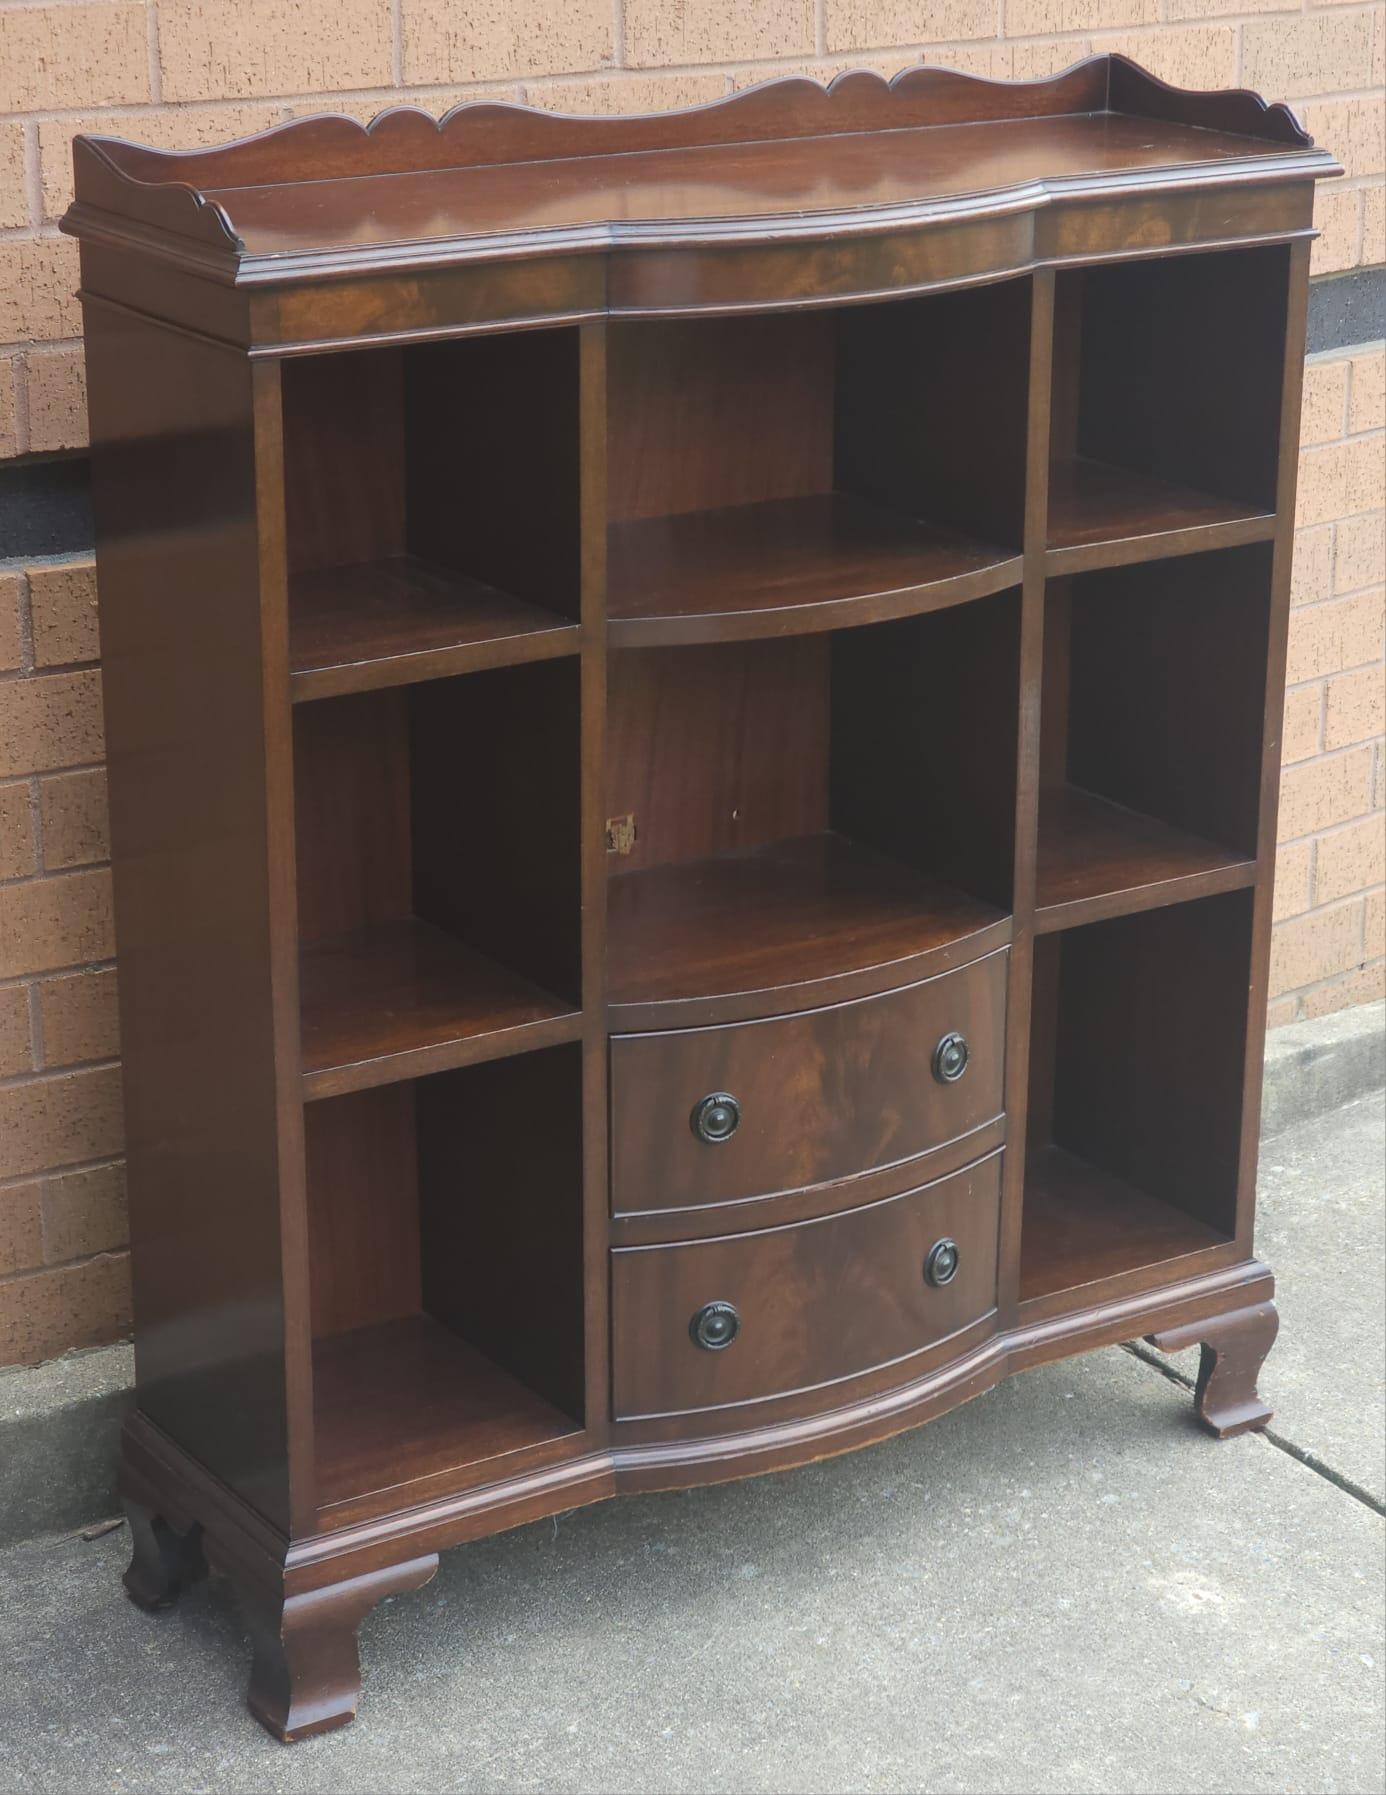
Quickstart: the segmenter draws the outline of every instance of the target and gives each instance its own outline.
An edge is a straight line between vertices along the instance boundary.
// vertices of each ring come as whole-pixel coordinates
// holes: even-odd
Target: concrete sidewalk
[[[1261,1386],[1278,1411],[1272,1434],[1216,1445],[1194,1429],[1189,1395],[1170,1381],[1193,1370],[1193,1355],[1157,1364],[1121,1348],[1023,1376],[922,1430],[874,1450],[789,1474],[675,1496],[626,1499],[447,1554],[432,1586],[380,1609],[362,1629],[366,1688],[360,1720],[345,1732],[286,1750],[262,1735],[241,1706],[248,1645],[224,1588],[203,1584],[167,1616],[144,1616],[118,1593],[126,1539],[38,1541],[0,1554],[0,1790],[187,1791],[741,1791],[1168,1792],[1380,1794],[1383,1770],[1382,1101],[1378,1096],[1289,1130],[1264,1145],[1261,1249],[1280,1275],[1284,1327]]]

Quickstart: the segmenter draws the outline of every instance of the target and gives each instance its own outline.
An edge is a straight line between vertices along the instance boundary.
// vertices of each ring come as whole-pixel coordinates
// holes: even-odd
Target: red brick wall
[[[888,73],[920,59],[997,77],[1036,78],[1102,48],[1124,50],[1172,81],[1195,86],[1245,85],[1298,102],[1311,130],[1339,154],[1348,175],[1320,194],[1316,273],[1382,261],[1383,80],[1386,5],[1232,0],[513,0],[484,6],[452,0],[0,0],[0,457],[81,446],[85,439],[74,248],[56,229],[68,196],[69,140],[80,128],[184,147],[240,135],[300,112],[333,108],[368,117],[401,93],[436,112],[464,98],[495,94],[571,111],[645,109],[703,101],[772,75],[871,66]],[[115,986],[105,835],[95,582],[89,558],[0,569],[0,1363],[31,1360],[118,1336],[128,1325]],[[1279,901],[1272,1021],[1318,1013],[1382,991],[1382,354],[1377,350],[1313,361],[1308,382]]]

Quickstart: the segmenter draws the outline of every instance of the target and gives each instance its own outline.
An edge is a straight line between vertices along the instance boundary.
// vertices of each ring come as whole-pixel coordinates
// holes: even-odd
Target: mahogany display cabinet
[[[138,1402],[121,1454],[136,1601],[159,1607],[209,1562],[236,1585],[255,1636],[250,1706],[283,1739],[342,1724],[358,1701],[357,1623],[381,1597],[423,1584],[444,1547],[607,1496],[781,1469],[887,1437],[1042,1361],[1137,1337],[1203,1348],[1196,1411],[1219,1436],[1266,1424],[1255,1376],[1276,1331],[1270,1272],[1253,1257],[1253,1209],[1300,386],[1314,179],[1337,170],[1284,109],[1243,93],[1179,93],[1113,55],[1037,84],[993,84],[935,70],[779,82],[670,116],[576,120],[499,105],[300,121],[228,147],[175,154],[84,136],[74,146],[96,508],[131,1203]]]

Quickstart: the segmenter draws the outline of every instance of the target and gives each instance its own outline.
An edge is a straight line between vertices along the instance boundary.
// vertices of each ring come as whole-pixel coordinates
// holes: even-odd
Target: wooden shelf
[[[610,882],[608,920],[612,1026],[622,1030],[685,1025],[782,1013],[901,985],[966,962],[1010,939],[1010,919],[1001,911],[831,833],[788,840],[762,849],[616,876]]]
[[[418,1314],[320,1339],[314,1342],[313,1360],[317,1506],[323,1521],[341,1520],[321,1511],[396,1490],[400,1501],[374,1504],[381,1511],[408,1502],[405,1486],[424,1478],[496,1459],[582,1432],[578,1424],[426,1315]]]
[[[1256,861],[1077,787],[1065,786],[1041,794],[1037,864],[1037,930],[1043,933],[1247,886],[1255,881]]]
[[[482,583],[412,556],[402,556],[295,575],[290,586],[290,658],[292,697],[297,702],[577,653],[580,631],[576,623]]]
[[[304,1097],[322,1098],[576,1039],[580,1030],[580,1012],[427,923],[410,918],[305,948],[299,960]]]
[[[730,506],[617,524],[608,533],[608,608],[610,641],[616,647],[710,642],[825,630],[910,615],[990,594],[1020,581],[1019,555],[852,497],[830,494]]]
[[[1275,525],[1274,514],[1260,507],[1175,485],[1133,470],[1081,457],[1050,469],[1047,572],[1053,576],[1271,539]]]
[[[1060,1147],[1050,1145],[1028,1163],[1024,1191],[1020,1283],[1021,1302],[1035,1301],[1118,1275],[1160,1265],[1227,1243],[1224,1235],[1162,1200],[1145,1194]]]

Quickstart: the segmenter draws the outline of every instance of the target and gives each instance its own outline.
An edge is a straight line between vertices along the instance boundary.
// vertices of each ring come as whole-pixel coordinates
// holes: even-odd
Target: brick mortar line
[[[93,973],[118,970],[118,962],[114,955],[106,959],[79,963],[71,967],[37,970],[11,975],[0,980],[0,990],[10,989],[33,982],[51,982],[62,979],[83,977]]]
[[[72,1174],[119,1168],[126,1164],[126,1155],[123,1151],[119,1153],[90,1156],[85,1160],[17,1175],[8,1175],[0,1181],[0,1192],[28,1184]]]
[[[1384,888],[1379,885],[1374,885],[1340,898],[1316,905],[1312,905],[1304,911],[1296,912],[1293,917],[1282,918],[1281,921],[1300,920],[1309,917],[1321,917],[1336,911],[1345,911],[1351,904],[1361,904],[1365,911],[1365,900]]]
[[[122,1166],[125,1162],[125,1154],[101,1155],[53,1167],[41,1168],[25,1173],[5,1177],[0,1182],[0,1199],[10,1192],[23,1186],[78,1173],[85,1173]]]
[[[0,891],[10,891],[51,879],[67,873],[87,872],[101,870],[110,866],[109,858],[78,862],[65,866],[49,867],[44,863],[40,843],[35,843],[37,864],[35,871],[0,879]],[[41,794],[30,792],[30,804],[41,802]],[[46,976],[46,974],[31,974],[19,976]],[[33,774],[32,779],[39,780],[42,776]],[[13,981],[0,979],[0,985]],[[15,780],[16,785],[27,782]]]
[[[1386,1518],[1386,1503],[1359,1484],[1272,1427],[1257,1430],[1267,1442],[1379,1516]],[[1145,1346],[1143,1342],[1125,1342],[1123,1347],[1129,1354],[1158,1372],[1169,1381],[1189,1391],[1195,1388],[1194,1381],[1165,1360],[1153,1349]]]
[[[76,1270],[101,1260],[129,1259],[130,1250],[127,1244],[81,1255],[69,1260],[49,1262],[0,1275],[0,1292],[21,1282],[40,1276],[61,1271]],[[122,1342],[130,1337],[128,1332],[120,1337]]]
[[[11,784],[19,783],[28,779],[40,779],[55,775],[61,775],[73,772],[105,770],[108,764],[106,759],[40,769],[29,769],[4,776],[5,782]],[[30,677],[41,678],[43,674]]]
[[[1327,825],[1323,829],[1316,832],[1310,837],[1295,838],[1296,841],[1312,840],[1316,842],[1355,827],[1362,821],[1367,819],[1375,813],[1367,812],[1362,817],[1345,819],[1343,821]],[[1375,891],[1380,883],[1364,889]],[[1381,738],[1369,738],[1373,741]]]
[[[46,1082],[52,1082],[76,1071],[88,1072],[115,1069],[122,1063],[120,1057],[107,1055],[62,1066],[47,1066],[25,1073],[14,1074],[0,1080],[0,1094]]]
[[[1349,827],[1376,814],[1382,808],[1373,802],[1368,809],[1355,815],[1340,818],[1300,835],[1277,838],[1276,847],[1288,847],[1312,840],[1317,840],[1340,829]],[[1326,758],[1351,751],[1351,748],[1372,749],[1380,745],[1383,739],[1381,735],[1367,737],[1345,749],[1317,749],[1312,753],[1294,761],[1283,763],[1282,772],[1296,771]],[[1321,710],[1320,723],[1322,727],[1323,714]]]
[[[1343,910],[1353,903],[1361,903],[1365,909],[1366,900],[1382,894],[1386,889],[1382,884],[1378,883],[1352,893],[1345,897],[1310,906],[1278,919],[1282,922],[1298,921],[1326,915],[1336,910]],[[1306,987],[1296,986],[1288,989],[1298,990]],[[1383,957],[1373,954],[1372,959]]]
[[[1356,586],[1346,591],[1310,601],[1292,607],[1291,618],[1299,614],[1310,613],[1329,605],[1376,595],[1383,588],[1380,580],[1360,586]],[[1333,676],[1329,674],[1312,676],[1286,685],[1287,692],[1312,683],[1317,679]],[[1342,522],[1356,522],[1358,517],[1369,517],[1375,514],[1363,513],[1348,519],[1336,520]],[[1374,662],[1361,662],[1359,666],[1370,665]],[[1334,669],[1334,673],[1353,669]]]
[[[48,1080],[52,1080],[72,1073],[108,1070],[119,1067],[122,1063],[119,1058],[100,1056],[92,1059],[77,1060],[69,1063],[44,1065],[30,1072],[11,1075],[0,1080],[0,1095]],[[32,1003],[37,1004],[38,986],[34,984],[28,987]],[[36,1015],[35,1022],[41,1038],[41,1015]]]
[[[36,664],[30,668],[0,670],[0,683],[13,683],[18,680],[38,678],[50,675],[69,674],[86,671],[98,670],[101,664],[99,656],[90,659],[70,662]]]

